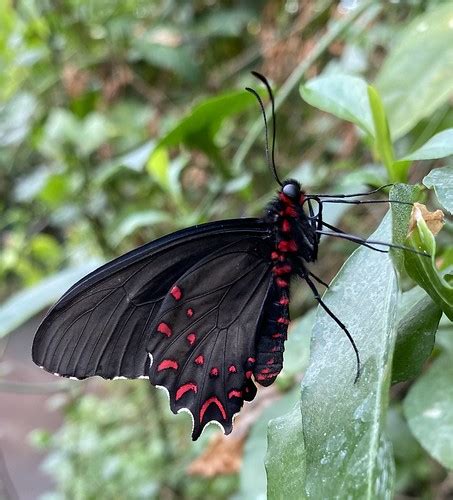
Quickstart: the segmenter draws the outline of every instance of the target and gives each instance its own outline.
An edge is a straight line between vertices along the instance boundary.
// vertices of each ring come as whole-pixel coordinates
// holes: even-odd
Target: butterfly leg
[[[312,291],[315,298],[319,304],[325,311],[338,325],[344,332],[348,338],[353,348],[356,358],[357,365],[356,376],[354,382],[355,383],[357,382],[360,376],[361,370],[361,364],[359,352],[354,340],[351,334],[346,327],[324,302],[321,297],[314,283],[310,278],[308,273],[306,269],[302,269],[300,275],[306,282]]]

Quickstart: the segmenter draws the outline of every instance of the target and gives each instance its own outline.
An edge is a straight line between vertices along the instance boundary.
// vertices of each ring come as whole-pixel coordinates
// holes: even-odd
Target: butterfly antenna
[[[271,154],[269,151],[268,124],[264,105],[260,96],[254,89],[247,87],[245,89],[256,97],[260,106],[263,117],[265,127],[266,143],[266,156],[268,165],[272,172],[277,182],[280,186],[284,186],[278,175],[275,162],[275,153],[276,131],[276,118],[274,97],[269,83],[265,77],[258,72],[252,71],[251,73],[262,82],[266,86],[271,103],[272,111],[272,123],[273,129]]]

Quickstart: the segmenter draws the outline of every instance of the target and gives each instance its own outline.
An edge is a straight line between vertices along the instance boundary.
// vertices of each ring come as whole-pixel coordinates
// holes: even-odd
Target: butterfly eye
[[[282,190],[284,194],[290,198],[296,198],[299,194],[299,188],[296,184],[290,183],[289,183],[284,186]]]

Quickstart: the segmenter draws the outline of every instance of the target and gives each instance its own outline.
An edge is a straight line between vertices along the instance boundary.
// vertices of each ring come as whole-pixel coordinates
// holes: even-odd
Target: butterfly
[[[272,156],[270,160],[265,108],[258,93],[248,87],[260,104],[266,130],[266,153],[269,165],[280,187],[276,197],[266,208],[263,218],[245,218],[212,222],[181,230],[146,244],[100,267],[70,288],[45,316],[34,338],[32,356],[35,363],[49,372],[65,377],[81,379],[97,375],[107,379],[124,378],[149,378],[152,385],[163,387],[168,391],[171,410],[175,413],[187,409],[193,417],[192,439],[196,440],[209,422],[217,422],[228,435],[232,430],[234,417],[246,401],[252,401],[257,391],[256,385],[270,386],[282,370],[284,347],[290,320],[289,308],[291,278],[298,276],[308,284],[318,302],[346,334],[350,341],[357,360],[356,381],[361,373],[359,352],[349,331],[322,300],[315,283],[326,284],[309,270],[308,265],[316,260],[321,236],[328,235],[348,239],[378,250],[375,245],[397,246],[380,242],[366,241],[343,232],[323,221],[322,208],[326,202],[366,203],[345,198],[370,194],[380,190],[346,195],[307,195],[295,179],[279,180],[274,158],[276,128],[273,95],[265,76],[252,72],[266,85],[272,105],[273,131]]]

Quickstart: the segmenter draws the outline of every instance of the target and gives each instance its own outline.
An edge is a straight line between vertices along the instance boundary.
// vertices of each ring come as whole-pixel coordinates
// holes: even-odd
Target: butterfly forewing
[[[272,283],[271,263],[269,256],[271,250],[264,241],[257,238],[251,238],[232,244],[208,256],[191,268],[173,284],[163,302],[159,312],[153,323],[148,349],[153,359],[149,374],[152,383],[166,388],[169,392],[171,409],[175,412],[185,408],[191,412],[194,420],[193,439],[197,438],[206,424],[211,421],[219,422],[227,433],[231,432],[233,416],[239,411],[244,401],[253,399],[256,389],[251,379],[255,362],[257,338],[262,311]]]
[[[75,284],[49,312],[38,329],[33,345],[33,360],[48,371],[69,377],[84,378],[94,375],[99,375],[105,378],[123,377],[134,378],[148,375],[149,360],[146,350],[153,321],[171,287],[185,271],[210,254],[233,243],[254,235],[260,242],[268,239],[268,226],[256,219],[238,219],[207,224],[178,232],[143,246],[101,267]]]

